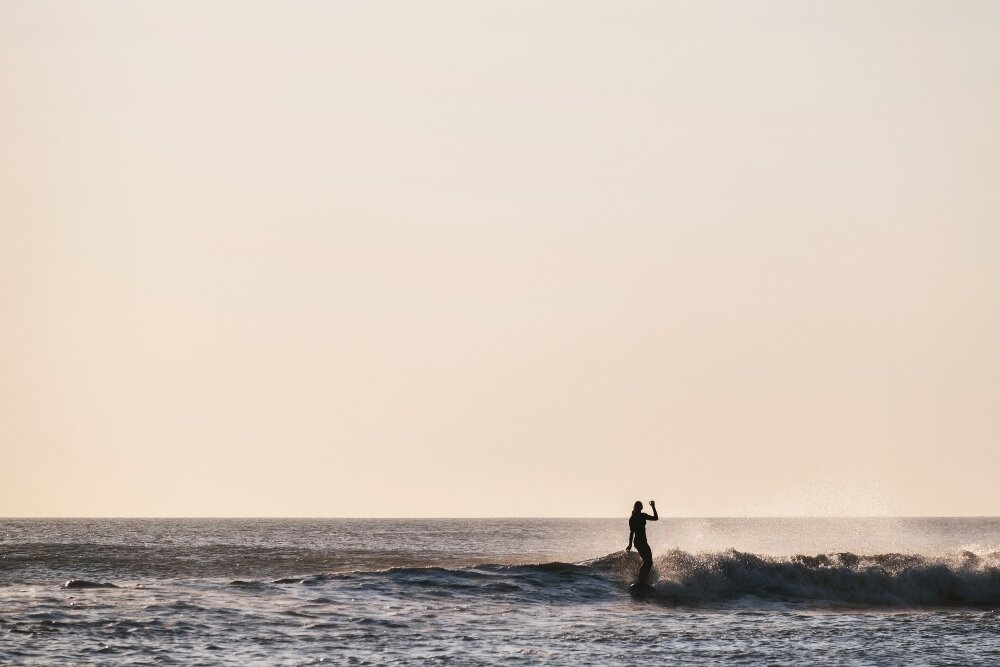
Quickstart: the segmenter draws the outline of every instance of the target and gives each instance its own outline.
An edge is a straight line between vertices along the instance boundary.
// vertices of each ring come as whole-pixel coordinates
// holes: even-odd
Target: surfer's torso
[[[641,513],[636,513],[631,515],[629,522],[629,530],[634,533],[634,541],[646,543],[645,525],[647,520],[645,515]]]

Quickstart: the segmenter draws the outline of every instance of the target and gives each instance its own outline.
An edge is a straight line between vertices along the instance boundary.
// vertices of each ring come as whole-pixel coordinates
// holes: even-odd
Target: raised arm
[[[648,520],[651,521],[658,521],[658,513],[655,505],[655,501],[650,500],[650,505],[653,511],[653,515],[651,516],[647,514],[642,515]]]

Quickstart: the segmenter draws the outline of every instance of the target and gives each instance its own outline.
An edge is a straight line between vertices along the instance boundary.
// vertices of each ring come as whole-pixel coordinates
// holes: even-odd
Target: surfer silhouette
[[[646,536],[645,527],[646,521],[658,521],[658,515],[654,500],[649,501],[653,513],[652,517],[642,512],[643,505],[641,501],[636,501],[629,521],[629,543],[625,552],[630,552],[633,546],[633,541],[636,549],[642,559],[642,565],[640,569],[638,581],[644,584],[648,584],[648,578],[652,565],[652,554]]]

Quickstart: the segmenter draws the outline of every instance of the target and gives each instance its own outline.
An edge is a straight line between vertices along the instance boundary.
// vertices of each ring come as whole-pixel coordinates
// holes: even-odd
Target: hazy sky
[[[626,515],[633,500],[653,498],[672,515],[873,514],[1000,514],[1000,2],[937,2],[677,2],[26,2],[0,1],[0,515],[516,516]]]

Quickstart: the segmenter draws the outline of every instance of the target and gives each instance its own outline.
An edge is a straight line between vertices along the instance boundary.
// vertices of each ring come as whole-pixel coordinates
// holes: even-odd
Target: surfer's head
[[[637,500],[634,504],[633,509],[633,513],[637,513],[641,511],[643,506],[642,502]]]

